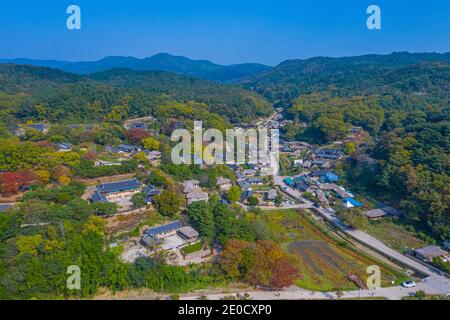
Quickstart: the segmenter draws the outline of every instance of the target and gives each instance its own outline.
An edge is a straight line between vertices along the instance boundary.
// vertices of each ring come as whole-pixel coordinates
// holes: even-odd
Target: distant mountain
[[[276,67],[265,72],[242,79],[239,84],[247,89],[260,93],[270,100],[281,105],[287,105],[302,94],[306,94],[333,89],[335,94],[341,96],[362,94],[379,90],[384,86],[395,87],[393,80],[399,78],[394,74],[405,68],[409,67],[414,76],[409,75],[408,80],[414,81],[413,77],[425,77],[421,73],[431,69],[436,70],[436,63],[450,63],[450,53],[441,54],[435,53],[414,53],[399,52],[388,55],[367,55],[352,57],[334,58],[320,57],[303,60],[287,60]]]
[[[267,71],[272,68],[261,64],[251,63],[231,65],[228,66],[216,64],[206,60],[193,60],[180,56],[175,56],[165,53],[161,53],[151,57],[140,59],[132,57],[124,57],[116,56],[106,57],[98,61],[86,62],[73,62],[49,60],[15,59],[0,59],[0,63],[4,64],[7,63],[28,65],[53,68],[77,74],[89,74],[116,68],[125,68],[140,71],[158,70],[196,77],[202,79],[223,82],[233,82],[245,77]]]

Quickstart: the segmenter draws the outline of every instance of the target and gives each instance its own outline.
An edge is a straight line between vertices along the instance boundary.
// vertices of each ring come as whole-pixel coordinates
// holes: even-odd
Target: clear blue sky
[[[161,52],[183,55],[195,59],[206,59],[225,64],[245,62],[259,62],[273,65],[287,59],[317,56],[342,56],[369,53],[389,53],[393,51],[432,52],[450,52],[450,1],[446,0],[245,0],[50,0],[10,0],[0,2],[0,57],[5,58],[25,57],[39,59],[80,60],[94,60],[110,55],[145,57]],[[369,4],[378,4],[382,10],[382,31],[369,31],[366,27],[366,10]],[[68,31],[66,27],[66,8],[71,4],[80,5],[82,12],[82,31]]]

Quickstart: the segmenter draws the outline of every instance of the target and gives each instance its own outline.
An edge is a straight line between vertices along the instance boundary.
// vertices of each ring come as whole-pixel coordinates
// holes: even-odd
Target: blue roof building
[[[320,181],[323,183],[334,183],[339,181],[339,176],[334,173],[331,172],[327,172],[325,175],[321,176]]]
[[[108,193],[115,193],[135,190],[141,187],[141,183],[136,179],[130,179],[132,180],[127,180],[109,183],[107,183],[97,186],[97,190],[103,194]]]
[[[294,179],[290,178],[286,178],[283,180],[285,184],[291,187],[294,186],[295,182]]]
[[[344,198],[343,201],[346,208],[357,208],[362,207],[362,204],[354,199],[352,198]]]

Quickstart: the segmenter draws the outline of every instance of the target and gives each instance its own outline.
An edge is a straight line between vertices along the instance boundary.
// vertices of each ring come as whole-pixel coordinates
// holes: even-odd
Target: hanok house
[[[248,177],[255,176],[257,172],[255,169],[246,169],[248,170],[244,170],[243,173],[244,175]]]
[[[130,129],[138,129],[147,130],[148,128],[147,124],[143,122],[136,122],[131,124]]]
[[[148,204],[152,203],[153,199],[153,197],[160,195],[162,192],[152,185],[149,185],[143,189],[141,193],[145,194],[144,200],[146,204]]]
[[[177,230],[178,235],[182,237],[184,239],[189,242],[194,242],[198,240],[199,238],[199,234],[196,230],[189,226],[184,226]]]
[[[60,143],[56,144],[56,145],[58,149],[58,151],[63,152],[67,152],[72,151],[72,147],[71,144],[67,143]]]
[[[250,186],[255,185],[262,185],[264,184],[264,180],[263,178],[255,177],[256,178],[251,178],[247,180],[247,182]]]
[[[193,203],[194,202],[204,201],[208,201],[209,198],[208,193],[204,192],[199,189],[199,190],[194,191],[187,194],[186,193],[187,204],[189,205]]]
[[[141,239],[141,244],[145,246],[151,246],[160,243],[161,238],[176,234],[178,229],[182,228],[184,226],[178,221],[174,221],[174,222],[160,226],[147,229],[144,233]]]
[[[325,192],[321,190],[316,190],[315,192],[317,196],[318,200],[321,205],[328,205],[328,203],[329,203],[327,198]]]
[[[267,191],[264,196],[264,199],[268,205],[273,205],[275,204],[275,200],[278,195],[277,191],[274,189],[270,189],[272,190]]]
[[[218,177],[220,178],[217,178],[217,182],[216,184],[221,191],[227,191],[232,187],[232,183],[230,179],[222,177]]]
[[[382,209],[375,209],[364,212],[364,213],[368,218],[370,220],[378,220],[388,215],[388,213]]]
[[[142,150],[138,147],[130,145],[122,144],[117,147],[113,147],[109,146],[105,147],[105,151],[107,152],[121,154],[132,155]]]
[[[48,132],[48,125],[44,124],[30,124],[26,126],[28,127],[26,128],[36,130],[41,132],[45,134],[46,133]]]
[[[109,183],[102,184],[97,187],[95,193],[92,195],[91,200],[93,202],[107,202],[111,199],[115,199],[125,197],[130,197],[135,194],[140,192],[141,184],[136,178],[131,180],[127,180]]]
[[[161,159],[162,153],[158,151],[156,151],[144,150],[145,153],[148,161],[151,163],[155,163],[160,161]]]
[[[428,246],[426,247],[414,250],[414,254],[417,258],[427,262],[432,262],[436,258],[443,257],[443,258],[447,256],[447,252],[436,246]]]
[[[190,181],[185,181],[183,184],[183,193],[186,194],[190,193],[199,189],[200,189],[200,182],[197,180],[188,180]]]
[[[242,191],[247,191],[251,189],[250,185],[246,182],[248,181],[242,180],[238,180],[237,183],[239,187],[240,187]]]
[[[334,160],[339,160],[343,155],[344,154],[340,151],[335,149],[323,149],[315,152],[315,156],[318,158]]]

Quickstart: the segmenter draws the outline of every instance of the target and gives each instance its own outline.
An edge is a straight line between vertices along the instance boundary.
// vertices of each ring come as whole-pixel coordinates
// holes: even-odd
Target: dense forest
[[[123,115],[124,121],[127,117],[157,115],[157,106],[167,100],[173,100],[183,103],[194,101],[205,104],[208,111],[216,114],[231,122],[245,122],[253,120],[262,115],[270,114],[271,110],[270,104],[258,95],[236,87],[223,85],[211,82],[158,71],[140,72],[122,69],[113,70],[86,77],[47,68],[13,65],[0,65],[0,121],[9,125],[30,120],[56,123],[67,122],[80,122],[89,123],[107,120],[107,115],[116,110]]]

